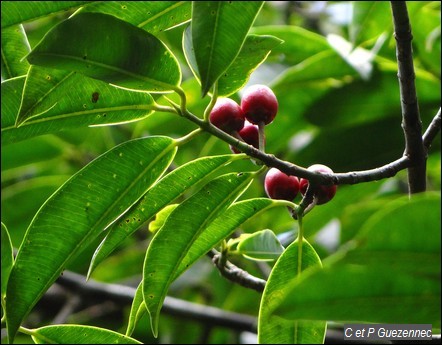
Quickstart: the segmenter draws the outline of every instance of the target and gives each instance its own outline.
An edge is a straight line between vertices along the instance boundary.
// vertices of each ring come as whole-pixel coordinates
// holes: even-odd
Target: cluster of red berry
[[[218,99],[210,114],[209,119],[213,125],[226,132],[232,134],[238,134],[245,142],[259,149],[259,129],[258,125],[269,125],[274,119],[278,110],[278,102],[276,97],[272,90],[267,86],[258,84],[248,87],[245,91],[241,99],[241,103],[239,106],[234,100],[227,98],[222,98]],[[265,190],[268,196],[273,199],[282,199],[292,202],[299,192],[304,196],[310,183],[307,179],[290,176],[275,168],[271,168],[268,172],[265,178]],[[331,200],[336,193],[337,186],[333,185],[329,186],[319,185],[314,192],[315,197],[317,200],[317,205],[323,204]],[[311,171],[326,173],[334,173],[329,167],[321,164],[315,164],[307,168]],[[237,149],[231,146],[232,152],[239,153]]]

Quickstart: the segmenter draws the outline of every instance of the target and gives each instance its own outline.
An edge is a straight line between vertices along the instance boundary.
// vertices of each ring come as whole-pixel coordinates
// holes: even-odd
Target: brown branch
[[[208,254],[212,259],[213,262],[220,272],[222,276],[235,283],[247,288],[252,289],[259,292],[263,292],[266,284],[266,280],[256,277],[227,261],[222,258],[220,253],[212,249]]]
[[[412,46],[412,33],[406,3],[405,1],[391,1],[391,5],[393,17],[396,44],[396,51],[398,66],[398,76],[400,88],[401,105],[402,113],[402,125],[406,142],[405,154],[410,160],[410,165],[408,168],[408,174],[409,194],[425,191],[426,187],[426,152],[424,148],[422,137],[422,123],[420,118],[415,83],[415,76],[413,63]]]
[[[186,111],[182,116],[195,123],[205,131],[232,145],[251,157],[259,160],[269,167],[275,167],[289,175],[293,175],[302,178],[309,179],[312,183],[326,185],[334,184],[338,185],[343,184],[355,184],[374,181],[392,177],[400,171],[410,167],[411,163],[410,157],[405,155],[383,166],[374,169],[342,173],[326,174],[313,172],[287,161],[278,158],[271,154],[267,154],[246,143],[241,141],[207,122],[205,122],[190,112]],[[428,135],[425,141],[427,146],[429,146],[437,133],[437,127],[431,131],[432,135]]]
[[[233,312],[228,312],[218,308],[207,306],[186,301],[168,296],[166,296],[162,310],[165,314],[196,321],[209,325],[228,328],[235,330],[243,330],[252,332],[256,332],[256,318],[252,316]],[[57,279],[57,284],[82,297],[94,300],[95,302],[108,300],[125,305],[129,305],[132,303],[136,289],[132,287],[115,284],[107,284],[98,282],[91,279],[86,282],[86,277],[69,271],[64,271],[63,275]]]
[[[423,136],[423,142],[426,149],[429,150],[430,147],[432,142],[441,129],[441,108],[439,108],[438,112],[428,127]]]

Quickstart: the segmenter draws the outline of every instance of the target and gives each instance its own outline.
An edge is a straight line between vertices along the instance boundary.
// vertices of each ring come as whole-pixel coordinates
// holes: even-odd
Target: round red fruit
[[[259,149],[259,131],[258,126],[252,124],[246,120],[244,126],[238,133],[241,138],[248,144],[253,146],[258,149]],[[237,153],[242,152],[232,146],[230,146],[232,152]]]
[[[299,181],[297,177],[288,175],[282,172],[276,168],[272,168],[267,172],[264,183],[266,194],[272,199],[281,199],[291,201],[297,196],[299,189]]]
[[[257,84],[247,88],[241,98],[241,107],[246,119],[253,124],[258,124],[262,122],[266,125],[271,123],[277,114],[278,108],[278,102],[276,97],[272,90],[265,85]]]
[[[315,191],[315,195],[317,199],[317,205],[324,204],[331,200],[335,196],[337,189],[337,185],[319,185]],[[320,164],[314,164],[307,169],[314,172],[319,172],[331,174],[333,173],[332,169],[324,165]],[[308,179],[301,178],[299,184],[300,191],[303,196],[306,193],[309,183]]]
[[[222,130],[228,133],[235,131],[239,131],[243,128],[245,119],[244,115],[241,108],[234,100],[227,98],[218,99],[209,116],[209,119],[212,124]]]

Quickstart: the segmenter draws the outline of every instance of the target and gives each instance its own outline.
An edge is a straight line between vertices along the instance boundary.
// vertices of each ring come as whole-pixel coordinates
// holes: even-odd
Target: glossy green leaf
[[[218,81],[218,95],[226,97],[234,93],[243,87],[247,82],[251,74],[260,64],[264,62],[271,50],[283,42],[274,36],[256,35],[248,35],[242,47],[240,52],[228,69],[222,74]],[[190,26],[184,31],[183,42],[183,46],[187,61],[196,76],[199,80],[199,72],[195,60],[194,49],[192,43]]]
[[[50,133],[55,133],[63,130],[74,129],[82,127],[117,124],[140,120],[152,114],[154,101],[150,95],[146,93],[133,92],[114,87],[104,82],[86,77],[77,73],[32,66],[29,72],[24,88],[24,92],[18,117],[12,123],[12,112],[2,124],[2,143],[7,144],[31,138],[35,136]],[[14,124],[18,121],[18,127]],[[16,101],[14,97],[11,102]]]
[[[274,36],[254,35],[248,35],[240,52],[234,61],[226,71],[221,76],[218,81],[218,95],[227,97],[244,87],[253,71],[263,63],[273,48],[279,45],[283,42]]]
[[[107,235],[95,252],[91,262],[88,275],[116,248],[129,236],[140,227],[144,225],[158,212],[171,202],[183,194],[188,189],[206,177],[215,172],[220,168],[241,157],[237,155],[219,155],[221,156],[206,157],[200,158],[185,164],[176,169],[165,176],[156,184],[126,213],[124,217],[111,226]]]
[[[142,344],[141,342],[122,334],[106,329],[96,327],[79,325],[56,325],[43,327],[32,330],[32,338],[36,344],[61,344],[65,343],[68,344]]]
[[[148,93],[138,93],[114,87],[104,82],[86,77],[77,73],[45,68],[32,65],[26,80],[20,112],[17,121],[19,125],[32,119],[32,123],[38,123],[54,121],[64,126],[54,126],[63,129],[67,126],[76,127],[90,125],[99,125],[121,123],[132,121],[145,117],[151,113],[154,101]]]
[[[150,232],[154,233],[160,229],[164,224],[167,218],[170,214],[178,205],[179,204],[171,204],[162,209],[160,212],[158,212],[154,220],[151,221],[148,228]]]
[[[191,27],[193,47],[200,77],[203,97],[210,89],[218,79],[227,69],[235,59],[239,53],[245,41],[247,34],[262,6],[265,3],[261,1],[253,2],[239,2],[235,1],[225,2],[201,1],[194,1],[192,4],[192,23]],[[241,13],[240,17],[237,13]]]
[[[37,19],[41,17],[76,8],[90,1],[29,1],[21,2],[7,1],[1,3],[1,28]]]
[[[12,269],[7,289],[8,298],[6,302],[8,333],[12,341],[20,324],[46,290],[50,287],[72,258],[84,249],[112,222],[133,205],[164,172],[171,162],[177,150],[175,141],[171,138],[158,136],[132,140],[119,145],[94,160],[74,175],[53,194],[42,206],[31,223],[16,257],[16,263]]]
[[[241,239],[238,244],[237,248],[237,252],[247,258],[254,260],[272,261],[277,259],[281,254],[284,250],[284,248],[279,241],[274,232],[268,229],[258,231],[252,234],[248,234]]]
[[[22,25],[16,25],[1,30],[1,75],[3,80],[27,74],[29,63],[25,60],[21,60],[29,53],[30,49],[25,32]]]
[[[107,1],[105,2],[95,2],[84,8],[83,12],[98,12],[112,15],[141,28],[153,34],[156,34],[184,23],[191,19],[191,1],[155,1],[147,2],[125,1],[112,2]]]
[[[50,30],[43,39],[31,52],[28,56],[28,61],[32,64],[78,72],[93,78],[105,81],[120,87],[141,91],[156,92],[167,92],[175,90],[181,81],[181,72],[177,61],[168,48],[157,38],[151,34],[126,22],[109,15],[98,13],[79,13]]]
[[[131,307],[128,324],[126,332],[126,336],[130,336],[133,332],[136,326],[136,325],[141,318],[147,311],[144,301],[143,297],[142,282],[140,282],[135,293],[135,294]]]
[[[237,202],[233,204],[225,211],[218,216],[208,227],[203,230],[182,259],[176,271],[175,279],[192,265],[196,261],[229,236],[242,224],[246,221],[263,212],[274,207],[283,206],[288,207],[289,203],[282,200],[275,200],[267,198],[255,198]]]
[[[323,344],[325,337],[325,333],[327,325],[325,321],[298,320],[288,320],[276,315],[271,315],[275,305],[281,303],[281,294],[287,284],[298,280],[307,269],[317,269],[321,267],[321,261],[318,255],[312,246],[304,239],[302,245],[302,255],[301,274],[298,276],[298,268],[299,244],[298,240],[294,241],[284,252],[280,257],[273,268],[265,287],[261,301],[258,322],[258,342],[261,344]]]
[[[143,272],[143,291],[144,301],[150,315],[153,334],[157,337],[158,331],[159,315],[162,305],[179,264],[199,234],[249,186],[256,173],[231,173],[223,175],[209,182],[204,187],[178,206],[169,216],[163,226],[156,234],[150,244],[146,254]]]
[[[10,272],[11,272],[14,261],[12,243],[6,226],[2,221],[1,226],[1,289],[2,307],[3,305],[3,300],[6,294],[7,280],[8,282]]]
[[[441,223],[440,193],[426,193],[413,196],[411,200],[406,196],[384,205],[367,220],[350,249],[342,249],[333,256],[323,261],[323,270],[313,272],[286,286],[281,292],[281,298],[275,311],[276,315],[291,319],[300,319],[387,323],[427,323],[436,328],[440,328],[441,266],[440,260],[441,246],[440,221]]]
[[[22,76],[14,78],[5,81],[1,83],[1,98],[2,102],[1,111],[1,137],[2,145],[9,142],[7,131],[7,128],[13,127],[15,123],[17,115],[19,111],[22,93],[26,76]]]

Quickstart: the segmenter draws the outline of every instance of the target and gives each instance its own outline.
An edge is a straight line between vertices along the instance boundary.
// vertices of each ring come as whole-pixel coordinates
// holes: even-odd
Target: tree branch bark
[[[228,312],[218,308],[202,305],[182,300],[168,296],[166,296],[162,310],[165,314],[197,321],[208,325],[228,328],[235,330],[256,332],[257,322],[256,318],[252,316],[232,312]],[[136,289],[132,287],[115,284],[107,284],[98,282],[91,279],[87,281],[85,276],[68,271],[64,271],[63,275],[58,278],[56,283],[74,293],[83,297],[88,297],[95,301],[110,300],[125,305],[129,305],[132,303]]]
[[[426,161],[427,157],[422,138],[422,123],[420,117],[415,84],[415,76],[413,63],[412,46],[412,33],[406,3],[405,1],[391,1],[391,6],[392,10],[396,43],[396,51],[398,66],[398,77],[399,81],[402,115],[402,125],[406,142],[405,154],[410,160],[410,165],[408,168],[408,182],[410,194],[426,191]]]

